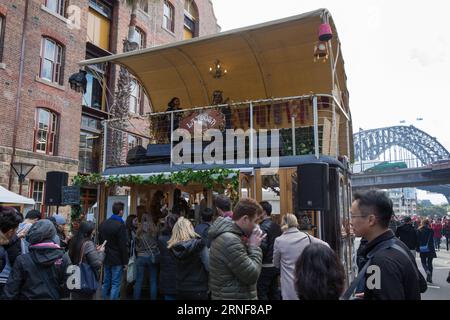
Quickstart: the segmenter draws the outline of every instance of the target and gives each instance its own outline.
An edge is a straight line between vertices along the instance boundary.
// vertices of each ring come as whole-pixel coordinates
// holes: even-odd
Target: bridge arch
[[[439,160],[446,159],[450,159],[450,152],[433,137],[429,135],[425,132],[411,125],[412,126],[397,126],[361,131],[354,134],[355,160],[362,158],[363,161],[375,160],[386,151],[394,146],[398,146],[407,150],[417,157],[425,166]]]

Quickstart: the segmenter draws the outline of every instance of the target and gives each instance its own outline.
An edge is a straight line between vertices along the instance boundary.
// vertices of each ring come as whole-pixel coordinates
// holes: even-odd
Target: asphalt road
[[[446,251],[444,240],[441,245],[441,250],[436,252],[438,257],[433,260],[433,283],[428,285],[428,289],[422,296],[422,300],[450,300],[450,284],[446,282],[447,277],[449,273],[450,267],[450,251]],[[426,275],[423,269],[419,258],[417,258],[417,263],[421,272],[426,276]]]

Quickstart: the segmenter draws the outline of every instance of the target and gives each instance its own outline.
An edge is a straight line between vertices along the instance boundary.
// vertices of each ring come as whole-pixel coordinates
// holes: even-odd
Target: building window
[[[63,47],[59,44],[53,40],[48,38],[43,38],[42,41],[40,56],[41,57],[40,78],[45,79],[52,82],[57,83],[62,85],[63,81],[63,77],[62,73],[63,69]]]
[[[34,199],[35,203],[35,205],[34,209],[39,211],[42,213],[44,208],[43,207],[44,192],[45,186],[45,182],[43,181],[37,181],[31,180],[30,183],[30,194],[29,196]]]
[[[87,41],[93,44],[102,49],[109,51],[110,30],[111,18],[112,17],[111,8],[105,3],[101,1],[97,0],[90,0],[89,4],[90,6],[88,13],[87,32]]]
[[[51,11],[59,15],[64,16],[65,16],[66,2],[66,0],[46,0],[45,2],[45,6]]]
[[[100,121],[97,119],[83,115],[82,116],[81,123],[81,127],[79,147],[79,173],[91,173],[98,172],[99,168],[101,146],[100,145]]]
[[[145,32],[141,30],[142,29],[136,27],[135,29],[136,33],[136,41],[139,45],[139,49],[142,49],[146,47],[146,36]]]
[[[86,87],[86,91],[83,95],[82,105],[85,106],[101,110],[105,109],[104,108],[105,96],[105,92],[107,84],[106,64],[98,64],[96,65],[92,65],[85,69],[87,72],[86,77],[87,83]]]
[[[102,15],[110,19],[112,15],[112,9],[108,4],[101,0],[89,0],[89,6],[96,11]]]
[[[3,55],[4,39],[5,22],[6,20],[4,16],[0,15],[0,62],[4,60],[2,60]]]
[[[193,0],[187,0],[185,1],[184,12],[184,39],[190,39],[194,37],[198,36],[198,11],[196,6]]]
[[[172,32],[174,32],[175,28],[175,24],[174,15],[175,10],[172,4],[167,0],[165,0],[164,3],[164,8],[163,13],[164,11],[163,22],[163,27],[168,30]]]
[[[130,92],[129,111],[132,113],[142,113],[141,106],[142,98],[141,100],[142,94],[141,86],[136,79],[132,79],[130,85]]]
[[[80,133],[79,156],[79,173],[89,173],[98,172],[99,154],[100,147],[99,142],[99,136],[89,132],[81,131]]]
[[[142,139],[138,137],[136,137],[132,135],[128,134],[128,150],[130,150],[135,147],[141,145],[142,145]]]
[[[34,151],[37,152],[52,155],[56,154],[55,149],[57,148],[55,147],[58,125],[58,118],[56,114],[46,109],[38,108],[36,112],[35,129],[34,137],[35,135]]]

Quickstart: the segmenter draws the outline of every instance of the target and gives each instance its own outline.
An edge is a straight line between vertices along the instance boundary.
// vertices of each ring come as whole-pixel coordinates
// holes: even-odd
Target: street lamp
[[[19,194],[22,195],[22,185],[25,180],[26,177],[31,171],[35,166],[34,164],[30,164],[18,162],[14,162],[16,163],[11,163],[11,166],[15,173],[17,174],[19,183]]]

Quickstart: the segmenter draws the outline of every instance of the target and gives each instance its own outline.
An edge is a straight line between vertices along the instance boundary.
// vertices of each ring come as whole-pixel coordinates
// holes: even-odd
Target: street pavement
[[[450,269],[450,251],[446,251],[445,241],[442,241],[441,247],[440,251],[436,251],[438,257],[433,260],[433,283],[428,285],[428,289],[422,296],[422,300],[450,300],[450,284],[446,282]],[[426,275],[420,261],[419,254],[417,254],[417,263],[421,272],[422,272],[425,277]]]

